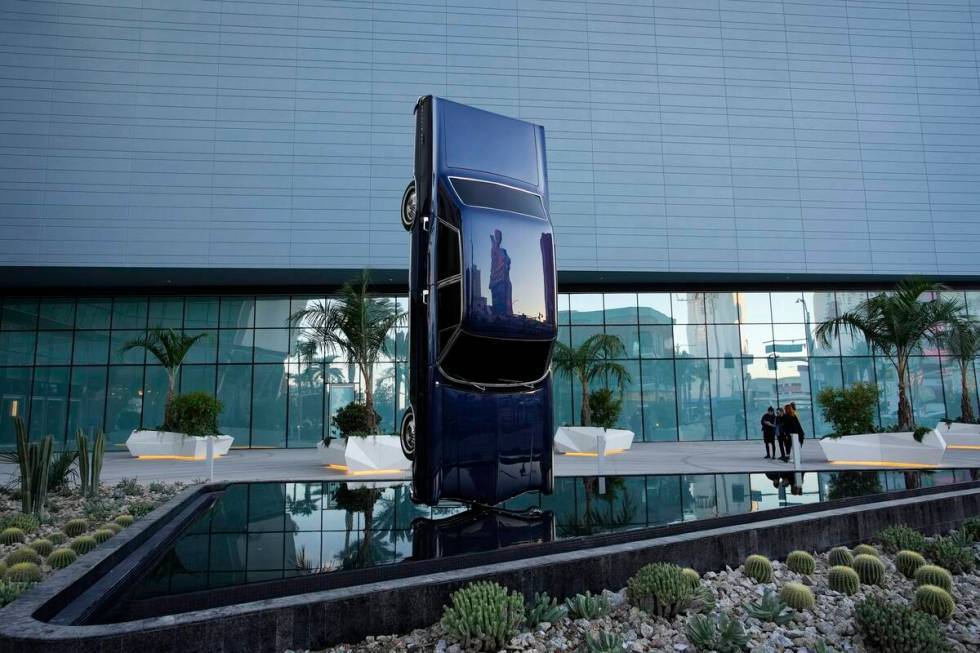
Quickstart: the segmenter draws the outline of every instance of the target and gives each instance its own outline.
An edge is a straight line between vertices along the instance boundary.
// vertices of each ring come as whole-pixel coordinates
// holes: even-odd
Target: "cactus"
[[[744,569],[746,574],[757,582],[762,583],[768,583],[772,581],[773,577],[773,569],[771,563],[766,557],[759,555],[749,555],[744,562]]]
[[[690,585],[693,591],[699,588],[701,583],[701,577],[695,569],[689,567],[681,569],[681,575]]]
[[[5,561],[0,560],[0,579],[2,579],[8,568],[8,567]]]
[[[812,555],[804,551],[798,550],[792,552],[787,556],[786,563],[787,567],[792,571],[800,574],[809,575],[813,573],[815,569],[815,561]]]
[[[72,519],[65,524],[62,531],[69,537],[76,537],[85,533],[89,527],[87,520],[80,518],[76,519]]]
[[[90,536],[81,536],[72,540],[69,547],[79,555],[84,555],[96,548],[98,544],[94,538]]]
[[[564,616],[565,612],[563,608],[558,604],[557,599],[550,598],[547,593],[536,593],[534,596],[534,601],[531,605],[527,606],[526,613],[526,621],[529,626],[533,627],[542,622],[555,623],[559,621]]]
[[[78,558],[78,554],[73,550],[69,548],[60,548],[53,551],[47,558],[48,565],[54,569],[61,569],[75,562]]]
[[[970,538],[964,534],[955,536],[941,536],[936,538],[926,546],[926,555],[931,562],[944,568],[953,574],[961,574],[971,572],[976,562]]]
[[[916,609],[927,614],[933,615],[943,621],[948,621],[952,616],[955,610],[955,603],[951,595],[945,590],[939,587],[932,585],[921,585],[916,590],[913,604]]]
[[[574,619],[596,619],[606,614],[610,611],[610,606],[608,601],[604,596],[600,595],[594,596],[588,591],[584,594],[578,594],[573,597],[566,598],[565,605],[568,614]]]
[[[767,588],[764,592],[763,597],[757,602],[749,603],[745,608],[747,614],[752,617],[761,621],[774,623],[781,626],[790,622],[794,619],[795,611],[787,605],[785,601],[775,595],[772,590]]]
[[[47,503],[48,479],[53,441],[52,436],[47,436],[36,442],[30,442],[26,427],[19,416],[13,417],[16,436],[16,457],[20,474],[19,478],[22,512],[26,514],[40,515]]]
[[[67,540],[66,535],[61,532],[53,532],[46,535],[46,539],[50,541],[53,545],[57,546],[66,542]]]
[[[950,648],[938,621],[933,617],[899,604],[889,603],[872,597],[857,605],[855,609],[855,616],[859,630],[863,637],[865,647],[878,653],[947,653]]]
[[[741,622],[726,613],[720,613],[714,616],[708,616],[701,614],[693,615],[687,622],[685,626],[685,634],[688,640],[698,651],[716,651],[720,653],[736,653],[746,649],[750,639]]]
[[[916,571],[922,566],[926,564],[924,557],[920,554],[914,551],[908,550],[902,550],[897,553],[895,559],[896,568],[907,578],[913,578]]]
[[[587,633],[584,642],[584,646],[586,653],[620,653],[624,651],[622,639],[618,634],[606,632],[602,632],[594,636],[590,633]]]
[[[98,492],[105,448],[105,434],[100,429],[94,437],[90,454],[89,447],[89,441],[83,429],[79,428],[76,433],[76,439],[78,454],[78,469],[81,487],[81,495],[88,497],[95,496]]]
[[[54,547],[52,543],[47,539],[42,538],[32,541],[28,546],[40,555],[38,556],[44,557],[51,553]]]
[[[34,532],[40,527],[40,521],[36,515],[32,514],[17,513],[17,514],[7,516],[0,519],[0,530],[13,527],[18,528],[29,534]]]
[[[917,585],[931,585],[939,587],[949,592],[952,592],[953,582],[952,575],[946,570],[939,566],[926,564],[918,568],[915,572],[913,577]]]
[[[93,539],[99,544],[101,544],[114,536],[116,534],[112,530],[104,528],[97,530],[92,534]]]
[[[853,552],[855,556],[862,555],[869,555],[875,557],[880,557],[880,554],[877,549],[873,546],[865,544],[859,544],[853,548]]]
[[[809,610],[815,606],[815,598],[811,590],[806,586],[800,583],[790,582],[783,585],[780,591],[780,599],[785,602],[788,606],[798,611]]]
[[[12,565],[8,568],[4,575],[4,579],[11,582],[33,583],[41,580],[41,571],[38,565],[32,562],[23,562]]]
[[[7,555],[5,560],[9,567],[24,562],[30,562],[35,564],[39,564],[41,559],[37,552],[33,549],[27,546],[24,546],[19,548]]]
[[[3,530],[0,534],[0,544],[5,545],[10,545],[24,542],[26,538],[24,531],[21,528],[11,527]]]
[[[835,547],[829,552],[828,559],[831,566],[849,566],[852,564],[854,557],[850,550],[842,546],[840,547]]]
[[[445,606],[441,622],[450,636],[461,642],[463,648],[471,648],[484,651],[496,651],[507,646],[508,642],[518,632],[518,627],[524,618],[524,598],[517,592],[509,593],[507,589],[494,582],[482,581],[470,584],[451,594],[451,606]]]
[[[852,564],[853,569],[857,572],[862,583],[869,585],[883,585],[886,570],[884,565],[879,558],[866,554],[859,554],[855,558]]]
[[[903,524],[898,524],[881,530],[878,534],[877,538],[881,543],[884,550],[888,553],[894,554],[902,550],[907,550],[917,552],[922,552],[926,544],[926,538],[922,533]]]
[[[685,577],[680,567],[669,563],[654,563],[643,566],[627,583],[627,595],[632,604],[650,614],[670,619],[687,606],[692,598],[694,593],[690,580]]]
[[[125,528],[133,524],[135,520],[132,515],[125,514],[121,514],[114,518],[114,522],[121,527]]]
[[[101,529],[106,529],[110,530],[115,534],[117,534],[123,530],[123,527],[118,524],[114,522],[109,522],[102,525]]]
[[[828,573],[828,582],[831,589],[837,592],[847,595],[853,595],[859,590],[860,580],[858,573],[853,569],[849,567],[840,565],[831,567]]]

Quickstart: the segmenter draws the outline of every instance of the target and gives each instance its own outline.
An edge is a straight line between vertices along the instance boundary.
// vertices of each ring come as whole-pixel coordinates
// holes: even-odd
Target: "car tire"
[[[416,442],[415,435],[415,425],[414,412],[410,406],[403,415],[400,428],[400,442],[403,455],[410,461],[414,459],[415,447]]]
[[[415,181],[411,180],[406,188],[401,203],[401,221],[403,228],[407,231],[411,231],[415,222],[417,211],[417,198]]]

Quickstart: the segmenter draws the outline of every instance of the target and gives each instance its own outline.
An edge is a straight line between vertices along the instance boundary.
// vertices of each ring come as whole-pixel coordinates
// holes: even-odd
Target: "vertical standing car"
[[[432,505],[444,497],[490,506],[530,490],[552,491],[553,424],[550,361],[557,330],[554,243],[549,208],[543,127],[427,95],[416,104],[415,176],[403,195],[401,221],[411,234],[409,407],[402,419],[401,438],[404,454],[413,461],[413,500]]]

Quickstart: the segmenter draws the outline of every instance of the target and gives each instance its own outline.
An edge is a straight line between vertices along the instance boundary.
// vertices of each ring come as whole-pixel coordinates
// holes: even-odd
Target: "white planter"
[[[828,461],[842,464],[894,466],[938,466],[942,461],[946,446],[944,438],[935,430],[931,430],[923,436],[922,442],[917,442],[912,432],[866,434],[845,436],[835,439],[825,438],[818,441]]]
[[[329,445],[325,445],[323,441],[317,442],[317,448],[321,463],[327,466],[342,467],[346,467],[345,449],[344,440],[335,438],[330,440]]]
[[[322,463],[330,468],[356,475],[374,472],[390,472],[408,470],[411,464],[402,454],[399,436],[375,435],[374,436],[349,438],[345,446],[343,439],[333,439],[327,447],[321,441],[317,446]]]
[[[946,442],[948,447],[956,449],[980,449],[980,425],[954,422],[948,425],[941,421],[937,426],[936,429]]]
[[[126,441],[127,448],[133,457],[148,459],[160,458],[173,459],[206,460],[207,437],[188,436],[180,433],[163,431],[143,430],[134,430]],[[232,445],[234,438],[226,435],[213,436],[214,444],[214,453],[216,457],[226,455]]]
[[[598,453],[600,438],[604,437],[605,444],[604,451],[606,455],[616,454],[630,449],[634,438],[634,433],[628,430],[612,429],[604,429],[600,427],[570,426],[558,427],[554,440],[554,447],[557,452],[565,454],[594,455]]]

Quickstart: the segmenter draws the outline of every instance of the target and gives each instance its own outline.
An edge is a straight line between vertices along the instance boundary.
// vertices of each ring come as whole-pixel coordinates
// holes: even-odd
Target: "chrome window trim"
[[[548,219],[542,196],[540,194],[507,184],[483,179],[454,175],[449,175],[450,186],[459,202],[467,206],[497,210],[527,217],[539,220],[547,221]],[[544,216],[541,217],[530,214],[497,207],[473,204],[470,204],[464,201],[456,189],[454,180],[461,180],[494,185],[530,195],[538,199]]]

